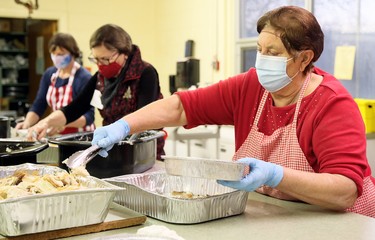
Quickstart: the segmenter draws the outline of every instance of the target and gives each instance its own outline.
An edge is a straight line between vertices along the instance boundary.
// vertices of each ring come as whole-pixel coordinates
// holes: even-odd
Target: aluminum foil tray
[[[237,163],[232,161],[227,161],[221,160],[191,157],[165,156],[163,156],[167,173],[171,175],[184,176],[203,178],[212,179],[216,179],[234,181],[242,180],[245,169],[245,165],[241,163]]]
[[[113,200],[116,192],[123,189],[112,185],[102,180],[90,176],[88,177],[83,177],[79,179],[82,185],[89,187],[88,189],[69,191],[47,194],[38,194],[30,196],[4,200],[0,201],[0,234],[6,236],[16,236],[20,235],[81,226],[99,223],[103,222],[108,213],[110,204]],[[37,172],[41,175],[46,174],[52,174],[56,172],[65,170],[56,167],[26,163],[20,165],[0,167],[0,178],[12,175],[15,171],[20,169],[32,172]]]
[[[133,174],[104,179],[105,181],[123,188],[124,190],[116,193],[114,201],[119,204],[146,215],[166,222],[182,224],[191,224],[203,222],[225,217],[241,214],[245,209],[248,196],[248,192],[240,191],[236,190],[217,184],[216,180],[168,175],[164,170],[162,171],[139,174]],[[174,191],[179,192],[189,192],[197,196],[199,195],[204,197],[188,199],[175,198],[171,195]]]

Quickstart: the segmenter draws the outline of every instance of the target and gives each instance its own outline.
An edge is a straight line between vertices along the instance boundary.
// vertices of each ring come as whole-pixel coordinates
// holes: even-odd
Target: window
[[[239,58],[236,63],[238,72],[244,72],[255,65],[256,47],[256,41],[258,33],[256,31],[256,23],[259,17],[267,11],[283,5],[296,5],[305,8],[309,10],[313,9],[313,12],[321,26],[325,35],[324,50],[320,58],[315,65],[332,74],[334,74],[336,48],[339,46],[355,46],[356,50],[354,67],[352,80],[348,81],[339,79],[352,95],[353,97],[364,98],[375,98],[375,66],[375,37],[375,15],[372,13],[375,8],[375,2],[372,0],[333,0],[329,1],[323,0],[277,0],[266,0],[262,1],[254,0],[239,0],[238,5],[239,29],[236,44]]]
[[[353,97],[364,98],[375,98],[375,71],[374,67],[375,59],[375,28],[373,27],[375,23],[375,16],[373,12],[375,4],[372,0],[337,0],[333,1],[315,0],[314,5],[314,14],[321,25],[325,36],[325,48],[323,54],[315,65],[326,71],[333,74],[334,70],[336,47],[341,46],[356,46],[356,53],[352,81],[342,80],[341,82],[352,95]]]
[[[239,16],[239,34],[237,42],[237,49],[238,49],[240,58],[236,65],[237,65],[238,72],[242,72],[246,71],[251,67],[255,67],[256,52],[257,48],[256,41],[258,34],[256,28],[257,20],[266,12],[277,7],[285,5],[294,5],[304,7],[305,5],[305,0],[243,0],[239,0],[238,13],[240,13],[235,16]]]

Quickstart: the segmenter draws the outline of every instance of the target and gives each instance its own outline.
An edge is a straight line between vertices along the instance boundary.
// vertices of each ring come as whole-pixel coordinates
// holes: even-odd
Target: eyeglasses
[[[114,52],[111,57],[107,58],[97,58],[92,56],[92,53],[88,58],[88,60],[93,63],[95,64],[108,65],[111,63],[111,59],[113,59],[113,58],[117,53],[117,58],[114,60],[116,61],[120,54],[118,53],[120,52]]]

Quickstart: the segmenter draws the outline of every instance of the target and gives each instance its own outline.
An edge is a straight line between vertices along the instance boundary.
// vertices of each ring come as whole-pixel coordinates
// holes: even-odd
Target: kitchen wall
[[[207,0],[203,1],[195,0],[139,0],[135,1],[127,0],[113,0],[109,1],[99,0],[39,0],[39,9],[34,11],[31,16],[36,19],[57,19],[59,23],[59,30],[73,34],[84,54],[84,63],[95,71],[96,67],[92,65],[86,60],[90,52],[88,44],[89,38],[98,27],[106,23],[114,23],[119,25],[129,32],[134,42],[141,47],[143,58],[153,64],[159,72],[163,93],[169,94],[168,76],[176,72],[176,62],[184,57],[185,40],[191,39],[195,41],[195,56],[201,60],[201,79],[204,84],[215,82],[232,72],[234,59],[232,54],[233,48],[234,35],[229,33],[233,32],[234,22],[230,20],[233,16],[233,1]],[[28,18],[28,11],[24,6],[16,4],[14,0],[2,0],[0,8],[0,17]],[[221,67],[219,71],[211,69],[211,62],[216,54],[219,58]]]
[[[31,17],[35,19],[56,19],[59,23],[59,31],[71,33],[76,39],[83,53],[85,66],[91,67],[93,72],[98,68],[87,61],[90,51],[88,42],[91,35],[97,28],[106,23],[112,23],[120,25],[131,35],[134,43],[140,46],[143,58],[154,65],[158,71],[164,97],[169,95],[169,75],[176,73],[176,62],[184,57],[186,40],[190,39],[195,41],[194,56],[200,60],[200,79],[203,86],[217,81],[233,74],[234,70],[234,23],[233,19],[234,11],[234,0],[207,0],[203,1],[197,0],[139,0],[135,1],[129,0],[113,0],[109,1],[99,0],[39,0],[39,8],[32,13]],[[0,17],[7,17],[28,18],[28,10],[24,6],[16,4],[14,0],[1,0]],[[211,64],[216,55],[221,64],[218,71],[213,69]],[[98,117],[97,125],[101,125]]]
[[[375,140],[372,135],[368,140],[367,138],[367,150],[366,155],[367,153],[367,158],[371,167],[372,171],[372,176],[374,176],[375,178]]]

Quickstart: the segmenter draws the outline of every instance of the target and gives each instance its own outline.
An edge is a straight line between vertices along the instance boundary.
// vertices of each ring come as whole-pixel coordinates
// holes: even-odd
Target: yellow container
[[[354,98],[355,102],[357,103],[363,119],[366,129],[366,133],[371,133],[375,132],[375,99],[366,99]]]

